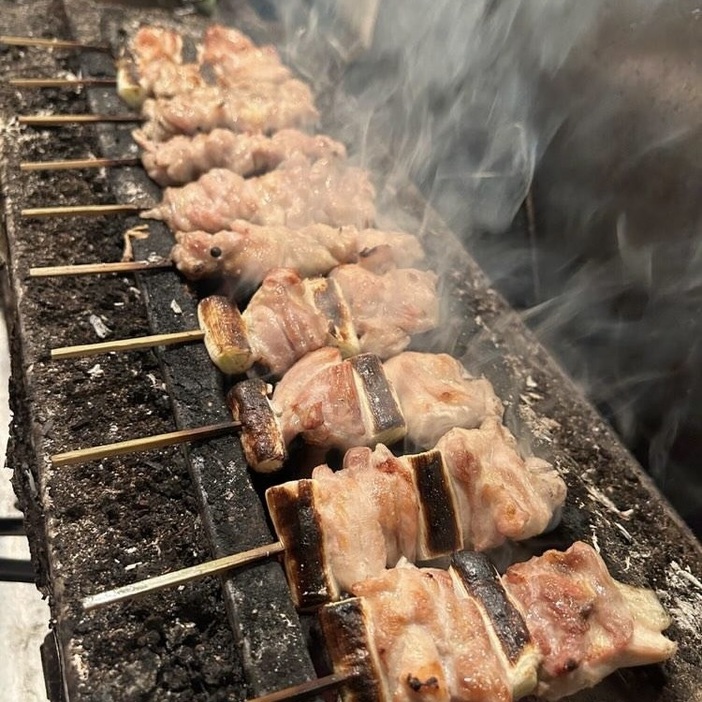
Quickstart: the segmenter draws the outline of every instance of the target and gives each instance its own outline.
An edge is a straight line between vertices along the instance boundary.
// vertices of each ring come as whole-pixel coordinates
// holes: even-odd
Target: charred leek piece
[[[272,472],[280,469],[288,455],[282,433],[269,398],[270,386],[260,379],[252,379],[237,384],[228,393],[227,400],[235,421],[241,421],[241,431],[240,438],[248,464],[258,472]]]
[[[147,96],[146,92],[140,82],[138,71],[132,59],[127,57],[122,57],[117,62],[117,93],[124,102],[132,108],[136,110],[140,108]]]
[[[484,554],[470,551],[462,551],[452,555],[450,572],[455,584],[465,590],[476,601],[494,644],[494,651],[500,652],[512,686],[514,700],[532,693],[536,687],[538,680],[538,669],[541,659],[540,652],[533,642],[524,620],[520,613],[510,600],[492,564]]]
[[[374,437],[370,445],[383,443],[389,446],[405,436],[407,429],[405,420],[397,397],[385,374],[382,363],[379,357],[373,354],[361,354],[348,360],[354,370],[361,402],[361,406],[368,435]]]
[[[420,521],[419,519],[418,560],[428,560],[460,550],[463,546],[461,528],[458,509],[449,473],[441,452],[436,449],[424,453],[407,456],[403,459],[411,469],[414,483],[418,498]]]
[[[226,298],[221,296],[210,296],[201,300],[198,305],[198,317],[200,328],[205,332],[204,341],[207,350],[212,360],[224,374],[241,374],[253,365],[255,358],[250,346],[247,336],[246,324],[236,305],[231,302]]]
[[[328,278],[311,278],[303,281],[307,295],[312,305],[329,320],[329,328],[327,340],[328,344],[339,348],[344,357],[352,356],[360,353],[360,343],[357,335],[349,306],[339,286],[335,280]]]
[[[315,480],[303,479],[268,488],[266,492],[266,501],[278,537],[285,547],[285,568],[295,604],[300,609],[315,608],[320,605],[338,599],[340,593],[335,577],[331,571],[329,558],[326,552],[323,529],[319,513],[315,506]]]
[[[384,677],[372,633],[372,624],[369,613],[366,609],[362,598],[351,598],[340,602],[328,605],[321,609],[319,617],[326,644],[336,673],[353,677],[344,685],[342,698],[344,702],[384,702],[392,699],[384,683]]]

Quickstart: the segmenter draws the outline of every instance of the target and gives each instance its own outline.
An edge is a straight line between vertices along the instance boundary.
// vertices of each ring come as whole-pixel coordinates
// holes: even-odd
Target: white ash
[[[182,314],[182,309],[178,303],[174,298],[170,303],[170,307],[174,313],[178,315]]]
[[[94,314],[90,314],[89,321],[93,328],[96,334],[100,339],[104,339],[110,334],[112,330],[108,328],[101,318]]]
[[[104,371],[99,363],[91,367],[87,372],[91,379],[95,379],[104,376]]]

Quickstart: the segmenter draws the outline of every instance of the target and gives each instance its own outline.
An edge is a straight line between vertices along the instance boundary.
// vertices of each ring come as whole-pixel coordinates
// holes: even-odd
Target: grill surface
[[[88,314],[102,315],[114,338],[194,327],[194,298],[171,271],[146,275],[136,281],[116,277],[42,282],[27,280],[28,266],[119,259],[122,232],[136,222],[123,219],[20,221],[20,208],[56,204],[141,201],[158,193],[139,168],[107,173],[17,174],[17,161],[84,156],[89,151],[122,156],[129,147],[129,128],[70,129],[23,132],[7,124],[13,113],[123,110],[109,90],[92,89],[87,97],[55,92],[18,95],[3,86],[3,185],[5,224],[10,256],[5,284],[12,324],[14,421],[10,463],[27,517],[40,583],[52,602],[59,659],[53,698],[76,700],[167,699],[230,699],[263,692],[311,676],[311,666],[279,565],[265,563],[232,575],[221,590],[213,580],[88,615],[79,612],[79,599],[86,594],[265,542],[272,537],[235,438],[222,438],[189,447],[53,470],[45,456],[66,449],[170,429],[226,419],[220,381],[201,345],[56,364],[46,362],[49,347],[95,340]],[[443,283],[452,323],[424,344],[436,350],[451,349],[473,372],[486,374],[508,406],[507,422],[524,443],[556,463],[569,485],[568,505],[560,528],[529,548],[564,547],[577,538],[597,543],[614,576],[627,582],[654,587],[675,620],[668,634],[681,645],[676,658],[662,666],[622,671],[577,700],[701,700],[702,598],[702,554],[696,541],[610,431],[486,281],[470,257],[410,187],[400,195],[403,210],[424,224],[424,244],[436,260],[445,261]],[[0,3],[10,32],[94,40],[119,23],[165,20],[165,15],[106,3],[97,8],[76,0]],[[109,58],[13,49],[0,56],[4,76],[56,76],[60,70],[86,68],[95,75],[113,70]],[[135,241],[137,256],[169,252],[170,234],[152,225],[149,241]]]

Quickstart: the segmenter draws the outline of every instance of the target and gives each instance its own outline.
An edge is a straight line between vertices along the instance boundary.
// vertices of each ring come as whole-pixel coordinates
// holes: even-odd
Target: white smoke
[[[702,12],[697,2],[669,0],[380,0],[371,45],[360,47],[338,7],[361,7],[371,3],[340,0],[265,0],[282,23],[286,58],[317,91],[326,128],[345,141],[360,163],[374,168],[379,154],[390,155],[382,170],[386,189],[391,195],[396,181],[414,180],[494,281],[591,398],[599,405],[687,517],[699,509],[702,479],[686,475],[685,487],[677,487],[674,478],[684,472],[670,456],[690,429],[702,431],[702,414],[694,409],[702,396],[702,246],[699,234],[702,227],[702,129],[698,126],[702,100],[699,82]],[[536,212],[536,232],[528,236],[509,227],[532,187]]]

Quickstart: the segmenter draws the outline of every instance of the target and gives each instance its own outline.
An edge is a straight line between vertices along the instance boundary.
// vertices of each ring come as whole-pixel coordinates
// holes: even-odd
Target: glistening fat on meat
[[[403,437],[406,431],[404,419],[393,391],[383,374],[381,360],[366,353],[344,361],[338,348],[324,347],[305,356],[291,368],[277,385],[269,404],[255,403],[255,416],[250,421],[245,418],[248,411],[245,400],[249,395],[258,397],[258,390],[248,390],[247,385],[256,383],[258,389],[260,381],[244,381],[236,385],[229,394],[233,414],[245,423],[242,433],[242,440],[249,465],[255,470],[273,470],[281,467],[284,457],[278,449],[289,444],[296,436],[300,436],[308,443],[329,448],[334,447],[344,449],[354,446],[373,445],[382,442],[393,443]],[[268,455],[269,446],[274,448],[274,455]],[[278,434],[274,442],[269,432]],[[267,431],[261,432],[258,426],[265,426]]]
[[[460,446],[458,455],[448,454],[446,448],[396,458],[385,446],[350,449],[345,455],[342,469],[334,472],[326,465],[315,467],[311,479],[292,481],[268,489],[266,497],[278,537],[286,546],[286,568],[297,606],[308,607],[314,604],[306,598],[304,583],[321,567],[316,577],[327,582],[326,593],[331,600],[358,581],[379,575],[385,568],[395,566],[401,558],[411,562],[431,560],[470,546],[486,550],[502,545],[506,539],[521,540],[534,536],[555,523],[565,498],[565,483],[549,465],[551,483],[557,487],[558,499],[540,494],[534,486],[534,476],[525,469],[525,461],[513,451],[513,437],[506,431],[496,434],[489,431],[472,430],[467,432],[479,439],[487,437],[495,444],[485,454],[471,453],[470,441]],[[491,451],[509,455],[510,460],[494,471]],[[476,464],[471,473],[455,471],[455,465],[472,461]],[[501,500],[489,499],[489,488],[499,491]],[[319,603],[320,593],[315,590],[315,603]],[[448,450],[455,448],[455,443],[448,443]]]
[[[336,227],[323,224],[314,224],[293,230],[285,226],[260,226],[241,220],[231,222],[227,230],[212,234],[202,231],[176,233],[177,244],[172,248],[171,257],[178,270],[187,278],[195,281],[209,278],[228,277],[245,289],[257,287],[272,268],[292,268],[303,278],[326,274],[339,264],[355,262],[360,259],[365,267],[375,265],[377,252],[382,254],[383,266],[389,265],[388,260],[398,267],[412,267],[424,258],[424,253],[418,240],[413,235],[402,232],[374,230],[359,230],[352,226]]]
[[[374,189],[366,172],[336,159],[320,159],[313,161],[299,154],[285,161],[277,169],[258,177],[245,178],[226,169],[215,169],[202,176],[196,181],[179,188],[167,188],[160,205],[143,213],[142,217],[163,220],[174,231],[205,231],[213,233],[228,229],[235,220],[244,219],[254,224],[285,226],[295,229],[314,224],[327,224],[333,226],[352,225],[363,229],[375,220]]]
[[[142,162],[150,177],[162,186],[180,185],[194,181],[212,169],[226,169],[245,177],[271,170],[298,153],[314,160],[321,158],[345,158],[346,152],[344,145],[324,135],[312,135],[293,129],[283,129],[270,136],[259,133],[239,133],[224,129],[216,129],[211,132],[189,136],[176,136],[165,142],[152,141],[140,130],[133,131],[133,138],[140,145]]]
[[[593,548],[579,541],[565,552],[551,551],[526,563],[510,567],[500,580],[484,557],[469,553],[455,554],[449,572],[403,565],[351,587],[355,598],[322,607],[320,619],[334,666],[337,673],[357,676],[341,690],[344,702],[368,702],[458,700],[465,702],[510,701],[534,694],[555,700],[595,684],[618,667],[664,661],[675,653],[676,645],[660,633],[670,623],[653,592],[616,583]]]

